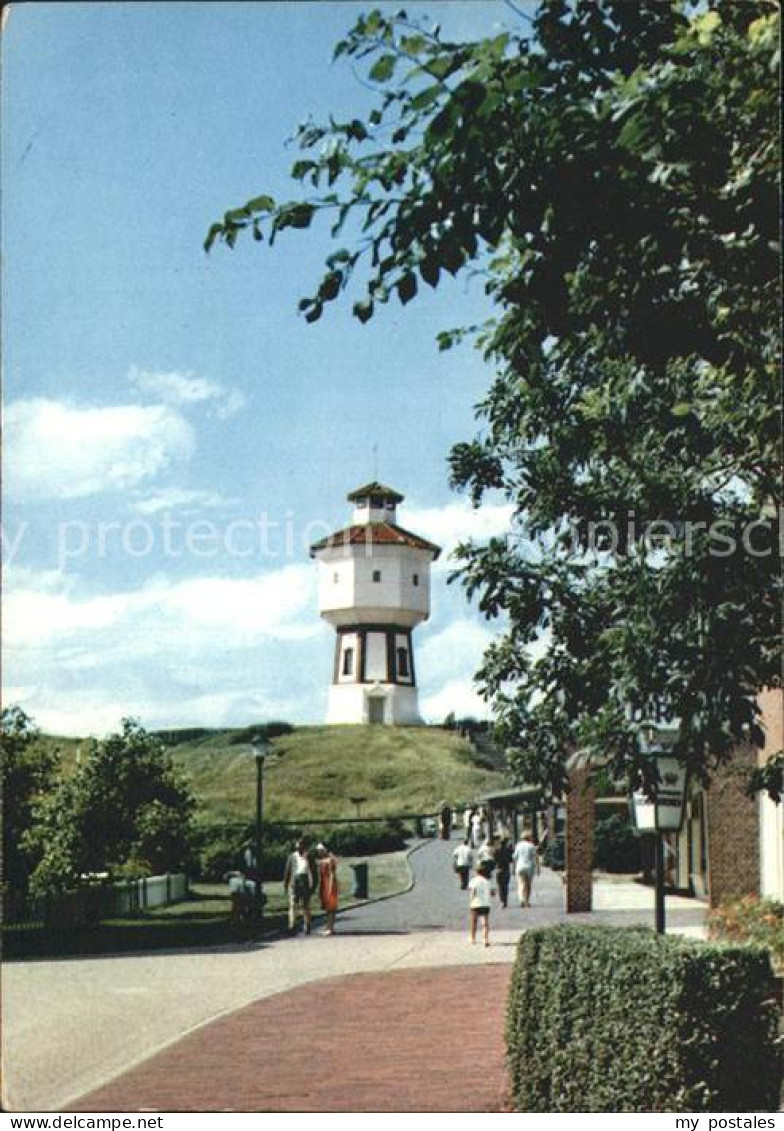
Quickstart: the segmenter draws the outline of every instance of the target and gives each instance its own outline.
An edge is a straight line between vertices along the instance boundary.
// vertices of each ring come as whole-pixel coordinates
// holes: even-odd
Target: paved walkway
[[[521,928],[564,920],[561,878],[546,872],[536,882],[532,909],[493,910],[491,922],[492,947],[471,947],[466,938],[466,900],[450,867],[451,845],[432,841],[410,857],[418,882],[409,894],[346,912],[338,920],[339,934],[330,940],[315,935],[213,950],[16,962],[6,965],[3,972],[3,1058],[5,1107],[17,1111],[61,1110],[144,1060],[152,1071],[151,1054],[175,1055],[178,1041],[196,1028],[219,1018],[230,1027],[240,1008],[286,1009],[286,991],[303,992],[312,1004],[319,1000],[324,980],[364,973],[436,968],[446,977],[457,973],[449,967],[474,967],[459,974],[475,979],[481,1001],[483,980],[501,976],[500,971],[483,969],[511,963]],[[626,882],[596,884],[594,922],[653,922],[653,892]],[[335,1011],[325,1013],[314,1033],[313,1055],[320,1058],[333,1030],[353,1013],[356,981],[351,980],[331,1000]],[[698,932],[705,908],[693,901],[668,896],[668,927],[683,931]],[[222,1045],[213,1038],[209,1077],[212,1089],[232,1071],[221,1054]],[[435,1005],[431,1017],[436,1030],[451,1023],[452,1007]],[[395,1001],[395,982],[381,977],[377,992]],[[229,1095],[214,1093],[215,1110],[236,1106]],[[416,999],[409,1001],[398,1038],[416,1012]],[[503,1008],[499,1003],[494,1012],[497,1034],[502,1026]],[[398,1016],[381,1006],[379,1017]],[[437,1009],[446,1009],[448,1017],[439,1019]]]
[[[502,1025],[510,970],[509,966],[407,971],[329,979],[260,1001],[202,1028],[120,1078],[79,1101],[70,1110],[85,1112],[217,1111],[276,1112],[498,1112],[507,1109]]]

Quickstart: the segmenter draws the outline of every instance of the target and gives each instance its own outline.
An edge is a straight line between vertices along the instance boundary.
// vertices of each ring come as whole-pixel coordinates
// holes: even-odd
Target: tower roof
[[[347,495],[347,499],[352,502],[373,495],[398,503],[403,501],[404,496],[395,490],[376,481],[373,481],[354,490]]]
[[[427,550],[433,554],[433,561],[440,555],[440,547],[429,541],[392,523],[382,522],[353,525],[330,535],[311,545],[310,556],[323,549],[358,544],[407,546],[412,548]]]

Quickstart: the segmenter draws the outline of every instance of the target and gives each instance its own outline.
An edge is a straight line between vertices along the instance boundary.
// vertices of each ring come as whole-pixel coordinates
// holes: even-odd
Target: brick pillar
[[[730,763],[716,773],[706,794],[708,850],[709,898],[712,908],[722,900],[760,893],[760,837],[758,801],[746,796],[744,789],[748,773],[757,762],[756,748],[743,747],[736,750]]]
[[[592,908],[592,879],[594,844],[595,804],[595,790],[591,783],[587,768],[575,768],[570,771],[566,807],[566,850],[565,857],[566,879],[566,913],[590,912]]]

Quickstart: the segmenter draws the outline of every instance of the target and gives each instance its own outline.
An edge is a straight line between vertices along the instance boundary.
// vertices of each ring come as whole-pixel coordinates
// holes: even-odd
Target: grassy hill
[[[444,799],[456,804],[504,784],[504,775],[481,767],[473,759],[471,745],[452,732],[436,728],[394,728],[366,726],[300,727],[291,734],[274,739],[265,771],[265,813],[274,820],[356,816],[351,797],[366,797],[362,805],[362,817],[434,811]],[[255,802],[255,768],[252,750],[247,746],[229,744],[227,733],[175,746],[172,754],[187,775],[212,818],[251,818]]]
[[[364,797],[362,817],[433,812],[444,799],[454,805],[506,784],[504,773],[488,768],[486,760],[454,732],[435,727],[395,728],[376,726],[304,726],[273,740],[265,771],[265,816],[271,820],[299,820],[357,816],[351,797]],[[171,755],[188,777],[203,806],[202,818],[212,820],[252,820],[255,810],[256,769],[251,746],[236,743],[236,730],[209,733],[171,747]],[[59,746],[65,767],[73,764],[79,739],[47,739]]]

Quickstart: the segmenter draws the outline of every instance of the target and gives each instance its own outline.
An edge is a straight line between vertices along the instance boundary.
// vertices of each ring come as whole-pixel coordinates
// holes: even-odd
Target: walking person
[[[473,862],[473,856],[468,837],[453,851],[453,866],[460,879],[460,884],[461,890],[467,890],[469,881],[470,868]]]
[[[528,830],[524,830],[514,850],[513,859],[518,887],[518,894],[521,907],[530,907],[531,893],[534,874],[541,872],[537,849]]]
[[[334,935],[335,916],[337,911],[339,889],[337,877],[337,861],[335,857],[324,844],[320,842],[317,846],[318,889],[321,906],[326,915],[326,925],[324,935]]]
[[[444,802],[441,807],[439,815],[440,827],[440,835],[442,840],[449,840],[451,836],[452,818],[452,810],[448,803]]]
[[[483,923],[483,938],[485,947],[489,947],[489,918],[492,899],[496,893],[490,878],[492,874],[492,864],[486,863],[479,866],[477,873],[470,881],[468,886],[470,893],[469,905],[470,921],[470,937],[472,945],[476,943],[477,925],[480,918]]]
[[[470,818],[471,826],[471,846],[476,849],[480,847],[483,837],[483,823],[481,810],[475,809],[472,813]]]
[[[306,934],[310,933],[312,916],[310,903],[312,894],[317,886],[318,878],[314,864],[307,852],[307,841],[300,839],[287,860],[284,873],[284,889],[289,895],[289,915],[288,920],[290,933],[296,933],[298,916],[302,915]]]
[[[501,840],[495,852],[496,879],[499,897],[502,907],[506,909],[508,905],[508,900],[513,854],[512,846],[508,837],[504,836]]]
[[[494,839],[488,835],[480,847],[477,856],[477,864],[478,866],[489,862],[493,867],[495,862],[495,855],[496,847]]]

